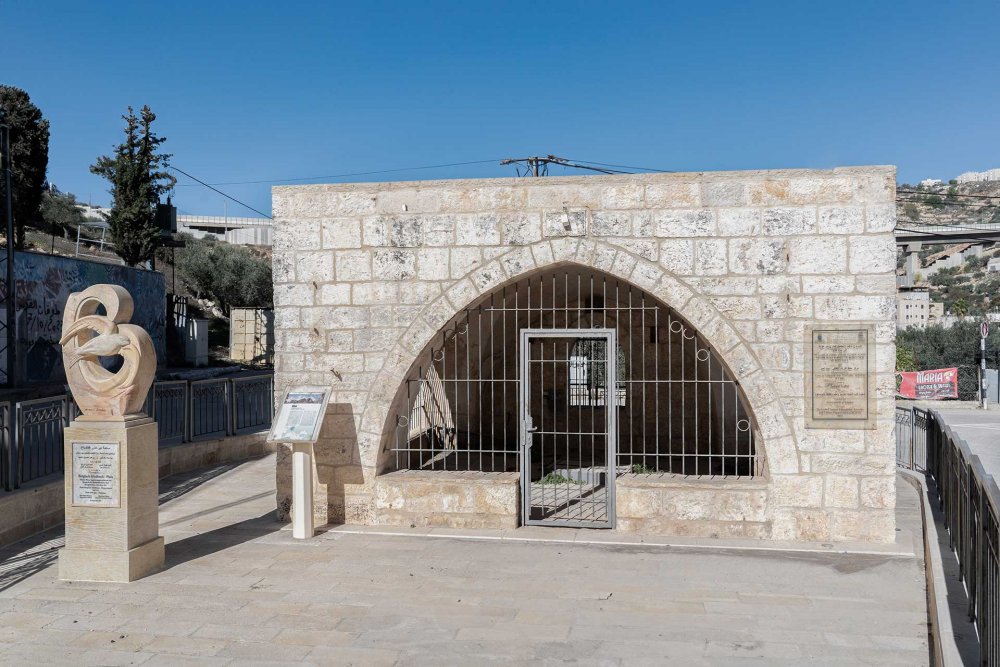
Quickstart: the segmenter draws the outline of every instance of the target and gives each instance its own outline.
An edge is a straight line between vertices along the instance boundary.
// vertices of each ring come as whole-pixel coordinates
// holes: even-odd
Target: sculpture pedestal
[[[136,580],[162,568],[164,563],[164,540],[158,534],[158,440],[156,422],[142,414],[122,418],[80,416],[64,431],[65,471],[65,525],[66,545],[59,553],[59,578],[65,580],[124,582]]]

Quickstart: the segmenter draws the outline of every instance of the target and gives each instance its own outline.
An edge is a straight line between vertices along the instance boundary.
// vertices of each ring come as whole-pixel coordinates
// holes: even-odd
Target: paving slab
[[[287,526],[273,521],[274,461],[272,457],[225,468],[161,504],[161,528],[167,542],[167,569],[130,585],[58,582],[54,556],[61,540],[56,530],[0,552],[0,664],[287,665],[295,664],[434,665],[499,663],[664,664],[928,664],[927,617],[922,554],[914,551],[914,538],[920,534],[917,493],[909,484],[898,485],[900,538],[886,547],[763,543],[755,541],[640,539],[579,529],[451,532],[335,527],[308,541],[294,540]]]

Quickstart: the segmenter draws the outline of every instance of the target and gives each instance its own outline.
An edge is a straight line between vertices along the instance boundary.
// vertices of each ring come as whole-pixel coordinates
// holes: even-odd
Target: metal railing
[[[160,447],[198,440],[215,439],[269,428],[273,412],[273,373],[240,377],[190,381],[183,380],[158,382],[153,385],[144,405],[144,412],[157,420]],[[68,394],[16,402],[0,402],[0,484],[4,491],[11,491],[32,480],[63,471],[63,430],[79,412]]]
[[[273,374],[234,378],[231,381],[232,411],[232,433],[237,434],[257,431],[270,426],[274,408],[273,391]]]
[[[926,444],[926,472],[935,482],[931,489],[936,491],[949,537],[949,543],[959,563],[959,572],[968,594],[968,616],[977,628],[981,651],[981,665],[1000,665],[1000,536],[1000,490],[992,476],[986,472],[980,458],[972,453],[968,443],[944,423],[939,414],[933,411],[922,411],[925,418],[923,423],[914,422],[914,431],[923,431]]]
[[[188,416],[187,393],[187,381],[180,380],[155,383],[152,391],[151,412],[147,411],[157,422],[159,442],[161,446],[184,442],[187,437],[187,422]]]
[[[189,440],[212,439],[224,436],[232,432],[230,402],[230,389],[231,381],[226,379],[211,379],[191,382],[188,389],[189,397]]]
[[[13,422],[13,441],[16,445],[13,469],[21,483],[63,471],[63,429],[69,420],[67,395],[23,401],[15,403],[15,418]]]
[[[897,406],[895,411],[896,431],[896,462],[899,467],[919,471],[925,471],[927,466],[927,448],[926,427],[929,411],[918,408],[901,407]]]

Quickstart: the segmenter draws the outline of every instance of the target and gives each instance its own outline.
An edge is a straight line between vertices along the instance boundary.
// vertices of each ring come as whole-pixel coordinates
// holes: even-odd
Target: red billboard
[[[958,398],[958,368],[946,368],[913,372],[901,372],[897,374],[901,377],[898,395],[905,398],[918,399],[935,399]]]

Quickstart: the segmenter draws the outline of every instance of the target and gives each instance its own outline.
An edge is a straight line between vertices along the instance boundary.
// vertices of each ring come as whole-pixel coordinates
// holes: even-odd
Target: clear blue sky
[[[950,178],[962,171],[1000,167],[1000,4],[994,0],[961,3],[885,2],[524,2],[178,2],[0,0],[0,82],[25,88],[52,123],[49,179],[84,200],[107,203],[106,183],[88,173],[88,166],[121,138],[120,115],[128,105],[151,105],[175,165],[211,183],[283,179],[551,153],[569,158],[677,170],[700,170],[898,164],[900,182],[930,177]],[[512,170],[492,164],[336,180],[392,180],[513,175]],[[223,198],[201,187],[178,187],[175,201],[183,212],[221,215]],[[266,213],[270,211],[269,184],[218,186]],[[229,215],[253,215],[230,203]]]

